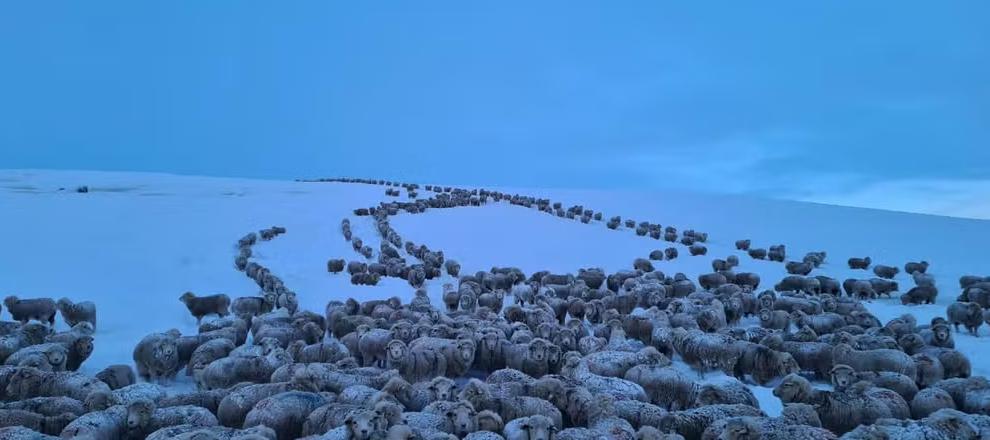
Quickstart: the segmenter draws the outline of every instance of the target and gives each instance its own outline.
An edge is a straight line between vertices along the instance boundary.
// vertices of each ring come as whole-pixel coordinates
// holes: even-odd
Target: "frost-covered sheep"
[[[204,390],[226,388],[241,382],[252,382],[256,383],[267,382],[272,374],[280,367],[292,363],[292,357],[284,350],[276,349],[264,356],[252,357],[227,357],[216,360],[203,369],[198,381]]]
[[[983,322],[983,315],[981,306],[977,303],[973,302],[954,302],[948,306],[946,314],[949,322],[958,333],[960,323],[973,335],[978,335],[978,329]]]
[[[591,393],[613,394],[618,393],[632,399],[648,402],[649,400],[643,387],[634,381],[618,378],[601,376],[590,372],[587,362],[574,352],[569,352],[564,357],[561,368],[562,375],[581,382]]]
[[[778,310],[762,309],[759,313],[760,326],[763,328],[788,331],[790,325],[790,316],[786,311]]]
[[[46,371],[65,371],[68,354],[68,349],[61,344],[55,343],[46,343],[26,347],[19,350],[8,357],[4,363],[13,366],[20,365],[20,363],[30,357],[37,357],[42,360]]]
[[[218,426],[218,422],[215,416],[205,408],[190,405],[161,408],[157,408],[156,404],[148,400],[138,400],[126,405],[127,409],[126,421],[128,434],[133,436],[142,437],[166,427],[182,425],[191,425],[199,427],[209,427]]]
[[[63,318],[68,325],[72,327],[81,322],[88,322],[92,324],[94,329],[96,328],[96,308],[94,303],[90,301],[84,301],[77,303],[73,303],[70,299],[63,297],[57,301],[57,307]]]
[[[162,428],[148,435],[147,440],[199,440],[203,439],[218,440],[276,440],[276,432],[270,428],[264,426],[260,426],[244,429],[237,429],[219,426],[201,427],[190,425],[179,425]]]
[[[115,364],[105,368],[96,374],[95,377],[109,386],[112,391],[135,383],[136,379],[134,371],[129,365]]]
[[[56,310],[57,310],[55,301],[49,298],[21,299],[15,296],[9,296],[4,299],[4,304],[12,316],[15,321],[19,321],[24,324],[33,319],[42,322],[47,322],[50,326],[54,326]]]
[[[190,376],[200,372],[208,366],[211,362],[228,356],[235,348],[234,342],[224,338],[219,338],[204,342],[197,347],[193,352],[187,364],[186,375]]]
[[[499,415],[503,421],[509,421],[524,417],[536,415],[542,415],[551,419],[556,427],[563,428],[563,418],[559,410],[550,402],[540,398],[525,396],[503,395],[497,394],[492,390],[490,385],[476,379],[472,379],[464,387],[459,396],[463,400],[470,403],[477,410],[488,410],[493,411]]]
[[[735,241],[735,246],[737,250],[741,250],[745,251],[750,249],[751,244],[751,240],[749,239],[742,239],[744,240],[739,240]]]
[[[290,391],[277,394],[264,399],[257,403],[245,417],[244,427],[265,426],[275,429],[278,440],[291,440],[301,437],[303,426],[308,416],[316,409],[328,403],[327,399],[322,395],[314,393],[294,391]]]
[[[939,291],[933,286],[925,285],[921,285],[911,288],[908,292],[901,295],[900,298],[903,305],[913,304],[934,304]]]
[[[906,401],[910,401],[918,392],[919,388],[914,380],[902,374],[889,372],[879,372],[867,371],[857,372],[850,366],[843,364],[836,364],[830,372],[830,381],[836,391],[843,391],[849,388],[858,382],[863,381],[869,382],[875,386],[889,389],[896,392],[903,397]]]
[[[62,396],[56,396],[54,397],[38,397],[10,402],[0,404],[0,409],[11,410],[23,410],[49,417],[61,415],[67,413],[77,417],[88,412],[87,408],[78,400]]]
[[[785,403],[806,403],[815,406],[824,427],[838,434],[846,433],[859,425],[873,423],[880,418],[895,418],[904,419],[910,417],[910,410],[902,397],[893,391],[879,388],[864,388],[857,384],[856,390],[837,392],[818,390],[813,388],[808,380],[796,374],[790,374],[773,389],[773,394]]]
[[[868,269],[872,262],[871,258],[867,256],[866,258],[853,257],[848,259],[848,265],[850,269],[861,269],[863,270]]]
[[[435,375],[445,375],[447,371],[447,357],[439,350],[423,348],[412,348],[400,340],[393,340],[388,343],[386,364],[388,369],[396,369],[402,377],[413,383],[431,378]]]
[[[18,426],[26,428],[48,435],[58,435],[70,422],[76,418],[76,415],[69,413],[52,416],[47,416],[24,410],[16,409],[0,409],[0,427],[11,427]]]
[[[719,420],[732,417],[766,417],[765,413],[758,409],[748,405],[711,405],[682,411],[672,412],[665,416],[658,427],[661,431],[674,432],[681,435],[688,440],[699,440],[704,432],[710,425]]]
[[[184,303],[189,311],[197,320],[197,326],[201,323],[202,318],[207,315],[214,314],[223,317],[229,315],[229,307],[231,303],[230,297],[224,294],[219,294],[200,297],[191,292],[186,292],[178,299]]]
[[[54,397],[61,396],[70,397],[84,402],[91,393],[102,392],[110,393],[110,389],[107,385],[94,378],[73,372],[46,372],[28,367],[18,367],[10,377],[6,389],[7,396],[12,400],[21,400],[36,397]]]
[[[916,378],[917,374],[915,362],[910,356],[901,351],[892,349],[858,350],[854,350],[849,344],[837,344],[832,351],[833,360],[835,364],[844,364],[850,366],[856,371],[888,371],[902,374],[911,378]]]
[[[462,437],[477,429],[477,412],[470,403],[463,401],[455,402],[433,402],[424,409],[423,413],[440,416],[442,420],[439,430]]]
[[[727,378],[720,381],[702,384],[698,389],[696,401],[698,406],[721,404],[743,404],[759,408],[759,403],[752,391],[744,384],[738,380],[733,378]]]
[[[729,358],[735,360],[732,372],[737,378],[742,378],[749,374],[758,384],[765,385],[773,380],[800,371],[800,366],[790,353],[776,351],[760,344],[743,341],[737,341],[724,349],[732,353]]]
[[[242,319],[250,320],[251,318],[271,312],[274,308],[277,297],[273,294],[266,294],[265,296],[257,297],[239,297],[233,300],[230,309],[234,315]]]
[[[476,346],[473,340],[468,339],[452,340],[428,337],[414,339],[409,345],[410,352],[427,351],[437,351],[444,355],[446,359],[446,376],[455,377],[463,376],[470,368],[474,361]]]
[[[503,434],[506,440],[554,440],[554,434],[558,429],[549,418],[539,415],[527,417],[514,420],[507,423],[504,429]]]
[[[707,255],[707,247],[703,245],[699,244],[691,244],[689,247],[689,252],[692,256]]]
[[[461,269],[461,265],[456,260],[448,259],[444,262],[444,268],[447,273],[452,277],[458,277]]]
[[[947,408],[952,409],[957,409],[951,395],[946,391],[940,388],[933,387],[920,390],[910,402],[911,412],[912,419],[922,419],[939,410]]]
[[[701,438],[705,440],[748,440],[752,439],[771,440],[791,440],[796,439],[819,440],[833,440],[837,438],[833,433],[823,428],[789,423],[785,419],[760,417],[735,417],[731,418],[718,420],[708,427]]]
[[[381,367],[385,365],[387,358],[386,347],[393,338],[393,334],[390,330],[378,329],[370,329],[360,334],[358,342],[358,346],[364,366],[370,366],[375,365]]]
[[[177,331],[165,333],[151,334],[142,339],[135,348],[133,352],[133,359],[137,368],[138,375],[145,380],[156,381],[174,378],[179,366],[179,355],[177,341]]]
[[[696,399],[696,390],[695,381],[684,373],[672,367],[663,367],[655,365],[638,365],[628,370],[624,378],[641,386],[647,394],[650,402],[668,410],[678,410],[690,408]]]
[[[672,362],[654,347],[647,347],[637,352],[621,351],[602,351],[590,354],[585,357],[591,372],[602,376],[619,377],[624,377],[626,372],[631,368],[637,365],[648,365],[669,366]]]

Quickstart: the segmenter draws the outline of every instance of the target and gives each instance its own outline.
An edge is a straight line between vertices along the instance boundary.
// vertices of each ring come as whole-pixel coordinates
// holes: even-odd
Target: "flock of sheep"
[[[860,301],[897,295],[904,304],[934,303],[938,290],[925,262],[908,262],[903,268],[915,285],[901,295],[897,267],[876,265],[868,257],[848,259],[850,269],[872,270],[875,277],[840,281],[814,272],[828,259],[825,252],[811,252],[792,262],[784,244],[755,249],[747,239],[735,244],[752,258],[781,262],[789,275],[763,291],[757,273],[736,271],[742,262],[734,255],[712,260],[712,271],[691,278],[681,273],[666,275],[653,262],[678,258],[678,245],[694,256],[707,255],[707,233],[612,217],[588,209],[521,195],[425,185],[426,198],[419,198],[420,186],[378,180],[326,179],[385,186],[388,197],[408,196],[353,211],[373,222],[381,243],[377,251],[353,233],[349,219],[341,221],[341,235],[352,244],[357,259],[329,259],[326,268],[332,274],[347,272],[353,285],[376,285],[383,277],[402,278],[416,291],[408,304],[398,298],[330,301],[322,313],[300,309],[296,294],[272,271],[253,260],[253,248],[288,231],[277,226],[246,235],[237,242],[234,266],[259,286],[259,296],[237,297],[186,293],[179,298],[199,324],[198,333],[184,335],[174,329],[145,336],[134,349],[134,365],[110,365],[91,378],[76,371],[92,351],[97,312],[93,303],[9,297],[3,302],[15,321],[0,323],[0,439],[265,439],[400,440],[423,439],[518,440],[627,439],[990,439],[990,379],[971,375],[970,359],[954,348],[952,328],[961,325],[974,334],[990,315],[990,277],[967,276],[958,281],[963,292],[942,317],[920,324],[910,314],[882,323]],[[608,273],[598,268],[581,268],[574,273],[524,272],[509,266],[467,274],[441,251],[404,240],[389,224],[390,215],[503,202],[590,224],[594,222],[672,244],[633,261],[629,270]],[[784,405],[779,417],[767,417],[747,384],[770,386]],[[197,391],[177,393],[165,388],[179,374],[193,377]],[[439,303],[434,304],[425,287],[431,279],[444,280]],[[53,334],[56,313],[72,328]],[[698,373],[724,371],[705,380]],[[832,383],[830,388],[815,388],[816,381]]]

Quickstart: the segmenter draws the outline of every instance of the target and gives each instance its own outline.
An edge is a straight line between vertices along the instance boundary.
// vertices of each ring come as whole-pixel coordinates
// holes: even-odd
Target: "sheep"
[[[476,430],[477,424],[476,410],[470,403],[463,401],[455,402],[433,402],[424,409],[423,413],[440,416],[442,420],[439,430],[462,437]]]
[[[292,363],[292,358],[285,350],[275,349],[265,356],[249,357],[225,357],[210,363],[203,369],[198,381],[202,388],[207,390],[225,388],[241,382],[267,382],[272,374],[280,367]]]
[[[91,393],[103,392],[110,393],[109,387],[98,380],[75,372],[46,372],[28,367],[19,367],[10,378],[6,388],[6,393],[11,400],[21,400],[33,397],[48,397],[65,396],[84,402]]]
[[[183,406],[196,406],[204,408],[215,414],[218,410],[221,400],[230,393],[230,389],[223,389],[219,390],[199,391],[175,394],[161,398],[157,403],[160,408]]]
[[[130,366],[121,364],[116,364],[106,367],[95,375],[96,378],[108,385],[111,390],[122,388],[135,383],[136,379],[134,371]]]
[[[231,302],[230,298],[224,294],[220,294],[198,297],[193,292],[186,292],[178,299],[185,304],[189,311],[197,321],[198,326],[201,322],[203,317],[210,314],[216,314],[220,317],[228,316]]]
[[[291,440],[301,437],[303,426],[309,414],[318,408],[328,403],[326,398],[320,394],[296,391],[286,391],[261,400],[247,413],[244,423],[245,428],[257,426],[266,426],[275,430],[278,440]]]
[[[75,399],[58,395],[57,397],[36,397],[12,402],[0,403],[0,409],[9,410],[22,410],[50,417],[58,416],[67,413],[77,417],[88,412],[83,403]]]
[[[787,273],[792,274],[806,276],[815,268],[811,263],[790,261],[785,264],[785,269]]]
[[[173,378],[176,374],[179,366],[179,357],[177,341],[177,331],[165,333],[151,334],[142,339],[135,348],[133,352],[133,359],[137,368],[138,375],[146,380],[155,381]]]
[[[169,426],[186,425],[191,425],[199,427],[211,427],[218,426],[218,422],[215,416],[204,408],[193,406],[181,406],[162,408],[157,408],[155,403],[148,400],[138,400],[126,405],[127,409],[126,422],[128,435],[140,437]]]
[[[84,301],[77,303],[73,303],[70,299],[63,297],[57,301],[57,307],[68,326],[72,327],[81,322],[88,322],[92,324],[94,329],[96,328],[96,311],[95,304],[90,301]]]
[[[983,322],[983,315],[981,306],[974,302],[954,302],[948,306],[946,314],[949,322],[955,329],[957,333],[959,330],[959,324],[963,324],[968,331],[975,336],[978,336],[978,329]]]
[[[823,428],[790,423],[786,420],[781,418],[749,417],[733,417],[715,421],[705,431],[701,438],[705,440],[743,440],[752,439],[775,440],[805,439],[812,440],[833,440],[837,438],[833,433]]]
[[[735,246],[737,250],[741,250],[745,251],[749,250],[749,249],[751,245],[751,240],[749,239],[745,239],[741,240],[736,240],[735,242]]]
[[[37,356],[43,360],[47,371],[65,371],[68,354],[68,349],[63,345],[56,343],[44,343],[23,348],[14,353],[5,360],[5,364],[14,366],[18,365],[28,357]]]
[[[664,254],[666,259],[668,260],[672,260],[677,258],[679,253],[677,248],[671,247],[669,247],[664,249]]]
[[[410,352],[434,350],[439,350],[446,358],[446,366],[445,371],[447,376],[454,377],[463,376],[470,368],[473,363],[476,347],[474,342],[468,339],[452,340],[426,337],[413,340],[409,345]]]
[[[786,311],[778,310],[762,309],[759,313],[760,326],[763,328],[788,331],[790,325],[790,316]]]
[[[732,373],[738,378],[742,378],[748,374],[760,385],[764,385],[777,378],[800,371],[800,367],[797,362],[789,353],[776,351],[760,344],[741,341],[734,343],[724,350],[732,352],[731,357],[735,360]]]
[[[779,244],[781,245],[770,245],[768,251],[767,256],[770,261],[784,262],[786,255],[786,249],[785,245]]]
[[[521,418],[508,422],[505,427],[503,433],[505,440],[553,440],[554,434],[558,429],[549,418],[541,415],[535,415],[529,417]]]
[[[25,299],[22,300],[15,296],[9,296],[4,299],[4,304],[12,316],[15,321],[19,321],[23,324],[27,324],[32,319],[43,322],[47,322],[50,326],[54,326],[55,320],[55,315],[57,310],[55,301],[49,298]]]
[[[474,408],[493,411],[504,421],[508,421],[534,415],[542,415],[551,419],[556,427],[562,428],[563,424],[562,413],[551,403],[541,398],[508,394],[497,394],[492,390],[490,385],[475,379],[471,379],[459,394],[460,399],[470,403]]]
[[[837,434],[844,434],[859,425],[872,423],[881,418],[908,418],[910,410],[902,397],[893,391],[876,388],[864,388],[857,384],[856,389],[843,392],[833,392],[813,389],[807,379],[792,373],[773,389],[773,394],[785,403],[807,403],[815,406],[824,427]]]
[[[911,412],[911,417],[915,419],[922,419],[941,409],[947,408],[956,410],[956,406],[950,394],[941,388],[931,387],[919,391],[910,402]]]
[[[220,338],[207,341],[200,345],[193,351],[187,364],[186,375],[190,376],[201,371],[214,361],[228,356],[235,348],[234,342],[224,338]]]
[[[835,313],[830,313],[826,312],[821,314],[816,314],[810,315],[800,310],[795,310],[791,315],[791,319],[797,327],[808,326],[818,334],[826,334],[831,333],[840,328],[846,325],[844,317]]]
[[[260,426],[244,429],[236,429],[218,426],[202,427],[185,424],[162,428],[148,435],[147,440],[199,440],[205,438],[213,440],[276,440],[276,432],[270,428],[264,426]]]
[[[681,435],[687,440],[699,440],[704,432],[710,425],[719,420],[731,417],[767,417],[763,411],[748,405],[723,405],[719,404],[670,413],[661,420],[658,427],[661,431],[674,432]]]
[[[69,423],[61,432],[61,438],[85,438],[105,440],[123,440],[130,437],[128,407],[118,405],[99,411],[91,412],[83,415]]]
[[[603,351],[589,354],[584,358],[588,361],[589,371],[602,376],[619,377],[624,377],[625,373],[631,368],[637,365],[648,365],[669,366],[672,362],[654,347],[647,347],[637,352],[611,351]]]
[[[561,369],[561,374],[572,379],[580,381],[590,391],[594,393],[619,393],[632,399],[648,402],[649,400],[643,387],[633,381],[618,378],[601,376],[590,372],[588,366],[587,361],[583,359],[575,352],[569,352],[564,357]]]
[[[343,271],[345,266],[345,259],[329,259],[327,263],[327,271],[330,273],[335,274],[339,273]]]
[[[982,438],[981,433],[983,429],[971,420],[974,416],[965,414],[951,409],[943,409],[920,421],[883,420],[871,425],[863,425],[850,432],[841,438],[850,440],[873,439],[971,439]]]
[[[854,257],[848,259],[848,265],[850,269],[858,269],[865,270],[869,268],[872,263],[872,259],[868,256],[864,258]]]
[[[849,366],[844,364],[836,364],[830,372],[830,381],[836,391],[844,391],[856,383],[862,381],[867,381],[875,386],[889,389],[896,392],[900,395],[907,401],[911,401],[920,389],[913,379],[902,374],[889,372],[879,372],[867,371],[857,372]]]
[[[873,267],[873,271],[878,277],[886,279],[893,279],[899,272],[899,268],[893,266],[889,266],[883,265],[878,264]]]
[[[910,289],[907,293],[901,295],[900,300],[903,305],[914,304],[934,304],[939,291],[935,287],[927,285],[920,285]]]
[[[364,366],[369,366],[373,365],[384,366],[387,357],[386,352],[386,347],[393,337],[392,331],[381,329],[369,329],[359,336],[358,346]]]
[[[19,426],[31,429],[40,433],[50,435],[58,435],[70,422],[76,418],[76,415],[69,413],[52,416],[47,416],[24,410],[16,409],[0,409],[0,427],[8,427]]]
[[[759,403],[752,391],[744,384],[737,379],[729,378],[716,382],[701,384],[697,392],[696,402],[697,406],[702,406],[720,404],[742,404],[760,408]]]
[[[696,399],[696,388],[693,380],[689,378],[682,372],[671,367],[663,367],[656,365],[637,365],[627,371],[624,378],[641,386],[649,397],[650,402],[668,410],[677,410],[690,408]]]
[[[411,382],[415,382],[433,377],[433,375],[447,375],[447,356],[438,350],[423,348],[413,348],[399,340],[392,340],[386,346],[386,364],[388,369],[396,369],[402,377]]]
[[[689,247],[689,252],[692,256],[707,255],[707,250],[706,246],[699,244],[690,244]]]
[[[903,374],[913,379],[917,374],[915,362],[910,356],[901,351],[892,349],[860,350],[854,350],[849,344],[837,344],[832,351],[833,360],[835,364],[845,364],[857,371],[888,371]]]
[[[905,264],[904,269],[905,274],[911,274],[918,273],[925,274],[929,266],[929,262],[923,260],[919,262],[909,262]]]

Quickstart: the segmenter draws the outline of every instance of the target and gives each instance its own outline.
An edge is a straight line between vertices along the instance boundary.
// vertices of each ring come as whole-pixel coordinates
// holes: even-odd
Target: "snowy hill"
[[[4,252],[0,252],[0,295],[91,300],[97,304],[99,320],[95,352],[83,369],[91,374],[111,363],[131,363],[131,349],[146,334],[176,327],[184,333],[196,331],[195,321],[177,298],[185,291],[243,296],[257,293],[257,286],[233,267],[236,240],[248,232],[275,225],[287,227],[287,234],[254,247],[256,259],[279,275],[299,296],[301,307],[322,313],[328,300],[352,297],[364,299],[398,296],[407,301],[414,292],[405,282],[386,278],[376,287],[352,286],[347,276],[326,273],[328,258],[354,259],[356,254],[338,232],[341,218],[350,217],[355,234],[377,250],[379,241],[369,217],[354,217],[351,210],[389,199],[381,186],[335,183],[312,183],[174,176],[162,174],[0,170],[0,230],[5,231]],[[842,279],[872,277],[872,273],[847,269],[846,258],[870,255],[875,262],[902,267],[906,261],[928,260],[941,291],[936,306],[902,306],[896,298],[873,301],[868,307],[882,320],[913,312],[920,323],[942,314],[959,292],[958,279],[963,274],[990,275],[990,221],[972,220],[740,197],[663,192],[643,193],[517,189],[501,189],[585,206],[612,215],[709,232],[708,256],[691,257],[682,245],[679,259],[654,263],[665,273],[685,272],[691,278],[711,270],[710,260],[736,254],[742,260],[739,270],[759,273],[767,288],[786,274],[781,263],[753,260],[733,247],[735,239],[750,238],[759,248],[782,242],[797,259],[809,251],[828,251],[828,261],[815,273]],[[464,273],[512,264],[528,273],[539,270],[568,271],[597,266],[609,271],[631,268],[633,259],[670,244],[635,235],[630,229],[608,230],[601,221],[584,224],[504,203],[476,207],[429,211],[421,215],[399,214],[391,224],[405,239],[428,245],[461,262]],[[973,374],[990,375],[990,361],[981,354],[990,350],[990,330],[981,328],[981,338],[956,334],[957,347],[973,359]],[[448,277],[427,284],[436,305],[442,283],[452,282]],[[758,391],[768,413],[779,403],[764,389]],[[903,272],[897,278],[904,292],[914,284]],[[73,189],[87,184],[91,192],[82,195]]]

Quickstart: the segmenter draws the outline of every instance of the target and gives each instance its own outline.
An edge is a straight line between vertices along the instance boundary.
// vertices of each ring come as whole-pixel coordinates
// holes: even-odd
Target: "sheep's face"
[[[459,397],[464,400],[470,402],[475,405],[490,398],[488,389],[486,384],[476,379],[472,379],[467,383],[459,394]],[[433,392],[433,384],[429,387]]]
[[[45,352],[45,356],[49,364],[54,367],[60,366],[64,366],[66,359],[66,355],[65,351],[57,348],[51,348]]]
[[[762,309],[759,313],[759,318],[761,322],[768,323],[772,322],[773,315],[772,314],[771,310],[767,309]]]
[[[698,404],[703,406],[706,405],[712,405],[725,402],[725,396],[721,389],[716,386],[705,384],[698,393],[697,400]]]
[[[772,309],[774,301],[773,295],[769,293],[761,293],[758,297],[759,306],[763,309]]]
[[[393,340],[387,346],[387,356],[389,361],[396,362],[404,361],[406,357],[407,353],[407,348],[406,344],[401,341]]]
[[[376,420],[377,416],[374,411],[366,410],[352,412],[345,420],[345,424],[350,432],[352,439],[359,440],[368,440],[376,431]]]
[[[477,414],[477,425],[479,430],[499,433],[503,431],[504,427],[504,423],[499,415],[491,411],[483,411]]]
[[[472,432],[476,431],[477,427],[477,419],[473,409],[466,405],[458,405],[446,412],[445,416],[449,422],[453,432],[459,437],[463,437]]]
[[[190,292],[187,292],[180,296],[179,300],[184,303],[188,305],[192,300],[196,298],[195,294],[194,294]]]
[[[460,339],[457,344],[457,349],[458,355],[464,363],[469,365],[473,362],[475,354],[475,345],[473,341],[466,339]]]
[[[76,352],[80,357],[82,359],[87,359],[92,353],[94,349],[93,337],[88,335],[80,338],[76,341],[74,347]]]
[[[854,383],[858,381],[852,368],[844,365],[839,365],[830,370],[830,380],[835,389],[840,391],[844,390]]]
[[[557,334],[555,339],[555,343],[563,349],[568,351],[576,348],[576,339],[573,330],[569,329],[561,329]]]
[[[476,299],[473,294],[465,293],[460,296],[459,301],[459,305],[462,310],[470,311],[474,309],[476,305]]]
[[[924,346],[926,344],[919,334],[910,333],[902,336],[898,341],[898,344],[901,349],[907,353],[912,353]]]
[[[720,440],[757,440],[762,438],[760,432],[754,430],[747,422],[742,419],[730,419],[726,424],[724,431],[718,438]]]
[[[547,344],[542,340],[537,339],[530,342],[528,349],[529,359],[536,362],[543,362],[546,360],[547,348]]]
[[[408,341],[412,339],[412,326],[407,323],[399,323],[394,325],[392,330],[393,334],[393,338],[405,341]]]
[[[556,430],[555,426],[544,416],[531,416],[520,425],[520,429],[527,434],[527,438],[530,440],[553,440],[553,434]]]
[[[951,340],[951,334],[949,330],[949,327],[943,324],[939,324],[932,327],[934,341],[945,344]]]
[[[436,378],[430,383],[429,389],[439,401],[452,401],[456,393],[456,385],[452,380],[445,378]]]
[[[482,347],[487,351],[494,352],[498,347],[501,337],[497,331],[490,331],[483,334],[480,340]]]
[[[805,393],[805,389],[810,386],[806,380],[795,374],[788,374],[782,381],[773,391],[774,396],[778,397],[782,402],[787,403],[798,402]]]
[[[817,334],[808,326],[804,326],[795,333],[794,337],[796,341],[803,342],[813,342],[817,340]]]
[[[153,357],[163,365],[169,365],[177,361],[177,346],[173,340],[167,340],[161,342],[155,346],[153,353]]]
[[[128,430],[138,430],[147,426],[150,421],[153,412],[153,408],[151,402],[140,401],[131,404],[128,408],[127,415],[127,426]]]

